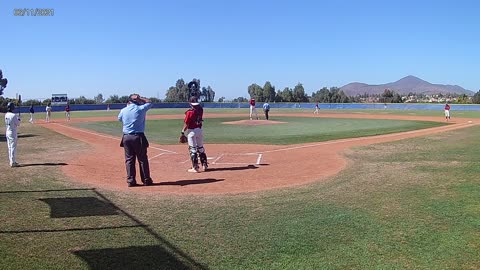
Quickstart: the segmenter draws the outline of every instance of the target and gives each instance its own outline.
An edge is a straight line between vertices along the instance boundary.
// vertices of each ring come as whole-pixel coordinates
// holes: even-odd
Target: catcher
[[[185,112],[184,125],[181,132],[180,141],[182,143],[188,142],[189,149],[189,153],[192,164],[192,168],[187,170],[189,172],[196,173],[200,172],[200,168],[198,160],[198,156],[200,158],[200,162],[205,172],[208,168],[207,156],[203,144],[203,133],[202,129],[203,115],[203,109],[196,97],[190,97],[190,109]]]

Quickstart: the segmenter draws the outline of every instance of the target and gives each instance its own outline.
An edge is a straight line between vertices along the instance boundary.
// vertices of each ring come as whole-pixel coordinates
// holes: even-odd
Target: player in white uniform
[[[14,103],[10,102],[7,105],[7,113],[5,114],[6,134],[10,166],[13,167],[17,167],[20,165],[16,161],[16,149],[18,136],[17,135],[17,129],[20,124],[20,120],[17,115],[13,112],[15,108]]]
[[[48,103],[48,105],[46,107],[46,117],[45,121],[48,122],[50,122],[52,108],[50,103]]]

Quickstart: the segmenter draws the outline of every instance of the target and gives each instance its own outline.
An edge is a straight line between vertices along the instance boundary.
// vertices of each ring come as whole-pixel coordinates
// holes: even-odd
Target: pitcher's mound
[[[281,124],[288,123],[286,122],[277,121],[267,120],[238,120],[240,121],[223,122],[223,124],[240,125],[254,126],[261,125],[266,125]]]

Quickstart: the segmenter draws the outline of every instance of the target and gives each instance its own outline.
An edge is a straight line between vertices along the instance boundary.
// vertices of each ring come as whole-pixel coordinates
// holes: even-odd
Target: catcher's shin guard
[[[206,153],[202,152],[204,153],[200,153],[199,155],[200,157],[200,161],[205,171],[207,170],[208,166],[207,158]]]
[[[196,169],[198,169],[199,168],[198,161],[197,153],[191,150],[193,149],[190,149],[190,150],[190,156],[192,164],[192,167]]]

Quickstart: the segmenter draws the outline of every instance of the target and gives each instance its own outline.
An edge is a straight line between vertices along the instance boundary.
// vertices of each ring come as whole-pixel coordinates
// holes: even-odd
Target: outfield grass
[[[435,116],[444,117],[444,110],[386,110],[380,109],[376,110],[352,109],[347,110],[337,109],[321,109],[319,114],[363,114],[386,115],[397,115],[420,116]],[[71,118],[106,117],[111,116],[114,120],[118,116],[119,110],[112,110],[108,111],[104,110],[98,110],[94,111],[71,111]],[[244,114],[247,118],[249,114],[248,108],[206,108],[204,112],[215,114]],[[292,108],[278,109],[273,108],[270,112],[271,117],[275,117],[275,114],[290,114],[294,115],[300,113],[304,113],[313,114],[313,109]],[[161,109],[152,109],[147,113],[150,115],[180,115],[184,113],[187,108],[163,108]],[[459,111],[451,110],[452,119],[457,117],[474,118],[480,118],[480,111]],[[65,119],[65,112],[52,112],[52,119]],[[35,117],[36,121],[44,121],[45,117],[45,112],[36,112]],[[29,115],[27,114],[22,114],[23,119],[28,119]],[[264,116],[259,108],[259,116]]]
[[[7,166],[6,146],[2,138],[0,192],[0,269],[469,269],[480,269],[479,227],[480,223],[480,151],[480,130],[478,126],[417,138],[356,148],[348,151],[350,166],[338,175],[327,180],[299,187],[236,195],[192,196],[144,195],[97,190],[70,182],[58,169],[65,157],[73,155],[78,151],[88,151],[87,145],[34,125],[21,126],[18,161],[29,166],[11,169]]]
[[[285,117],[273,117],[271,121],[285,122],[281,124],[252,126],[223,124],[227,122],[243,120],[245,118],[232,117],[230,118],[209,118],[204,121],[204,131],[205,143],[210,144],[216,143],[227,144],[233,143],[238,144],[271,144],[280,145],[322,141],[369,136],[400,132],[446,125],[444,123],[421,121],[411,121],[367,119],[352,119]],[[178,135],[183,126],[183,119],[163,119],[161,120],[148,120],[146,130],[149,140],[159,144],[178,144]],[[79,127],[116,136],[121,136],[122,127],[119,121],[95,122],[76,123]]]

